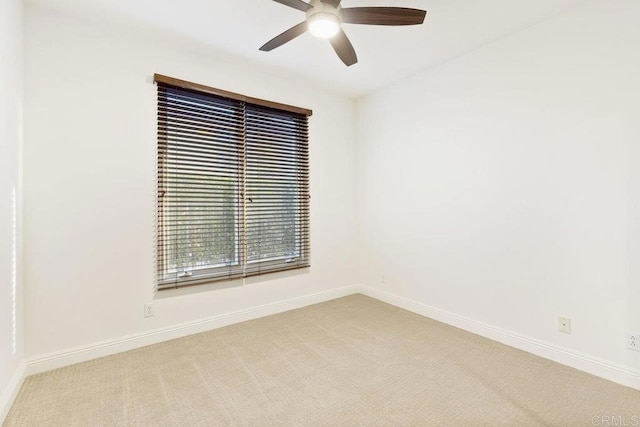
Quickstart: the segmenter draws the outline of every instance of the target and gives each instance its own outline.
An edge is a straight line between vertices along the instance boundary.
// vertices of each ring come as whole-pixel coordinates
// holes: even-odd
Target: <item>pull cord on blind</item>
[[[238,278],[310,266],[308,119],[307,115],[167,84],[158,80],[158,133],[157,276],[159,289]]]

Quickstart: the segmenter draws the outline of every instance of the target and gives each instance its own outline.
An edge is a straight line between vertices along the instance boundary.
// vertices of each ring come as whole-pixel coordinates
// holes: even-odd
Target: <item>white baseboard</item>
[[[234,312],[214,316],[194,321],[127,336],[31,358],[27,360],[26,369],[27,375],[33,375],[39,373],[138,348],[234,324],[315,304],[357,293],[361,287],[357,285],[344,287],[254,307]]]
[[[0,393],[0,426],[4,423],[5,419],[8,414],[11,407],[23,383],[26,376],[26,364],[22,362],[10,380],[6,388]]]
[[[640,390],[640,371],[635,370],[585,354],[546,342],[542,341],[491,325],[471,319],[415,301],[367,286],[361,285],[359,289],[360,293],[414,313],[454,326],[467,331],[556,362],[626,386]]]
[[[226,326],[331,300],[358,293],[368,296],[426,317],[431,318],[507,345],[591,374],[640,390],[640,371],[635,370],[585,354],[481,322],[364,285],[353,285],[345,287],[215,316],[199,320],[101,342],[28,359],[26,365],[26,375],[31,375],[169,340]],[[12,393],[5,393],[0,401],[0,412],[15,396],[25,375],[25,368],[22,366],[22,374],[13,381]]]

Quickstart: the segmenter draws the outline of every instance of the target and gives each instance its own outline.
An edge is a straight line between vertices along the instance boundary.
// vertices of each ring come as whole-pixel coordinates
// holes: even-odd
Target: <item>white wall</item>
[[[355,184],[355,102],[315,90],[305,84],[271,76],[244,64],[232,62],[206,47],[184,49],[179,42],[163,47],[171,37],[157,38],[120,25],[105,26],[31,5],[26,8],[25,61],[26,96],[25,171],[25,254],[29,267],[25,274],[28,338],[25,346],[28,358],[278,301],[332,289],[356,283]],[[314,109],[311,126],[312,266],[309,273],[271,275],[253,279],[244,285],[215,290],[203,286],[153,295],[154,186],[156,90],[150,79],[155,72],[253,96]],[[143,319],[143,303],[155,301],[155,318]]]
[[[22,145],[22,125],[21,121],[22,109],[22,21],[21,1],[17,0],[1,0],[0,5],[0,424],[11,391],[11,381],[15,376],[23,356],[22,300],[21,291],[21,172],[20,160]]]
[[[640,332],[640,10],[638,0],[594,0],[585,3],[573,11],[499,41],[359,101],[359,186],[359,220],[361,237],[361,277],[367,285],[465,317],[632,369],[640,369],[640,354],[625,349],[625,332]],[[573,318],[573,333],[567,336],[556,329],[559,314]]]

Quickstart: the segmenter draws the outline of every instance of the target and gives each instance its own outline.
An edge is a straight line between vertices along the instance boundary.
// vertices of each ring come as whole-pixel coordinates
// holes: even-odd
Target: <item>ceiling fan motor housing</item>
[[[339,23],[342,23],[342,7],[338,6],[337,8],[323,2],[319,0],[314,0],[310,3],[313,7],[306,12],[307,22],[313,22],[313,20],[323,17],[327,17],[327,15],[331,15],[338,18]]]
[[[315,0],[311,2],[312,7],[306,12],[309,31],[317,37],[324,38],[330,38],[337,34],[341,27],[342,19],[341,6],[335,7],[319,0]]]

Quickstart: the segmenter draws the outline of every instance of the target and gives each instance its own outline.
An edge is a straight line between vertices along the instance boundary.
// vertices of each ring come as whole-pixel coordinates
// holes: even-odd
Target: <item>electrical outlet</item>
[[[146,318],[155,316],[154,315],[153,304],[151,303],[144,305],[144,317]]]
[[[640,352],[640,334],[628,334],[627,337],[627,348],[631,350],[638,351]]]
[[[558,320],[558,327],[559,331],[564,333],[571,334],[571,319],[569,318],[563,317],[559,317]]]
[[[385,284],[385,276],[383,275],[381,275],[380,282],[381,284]]]

